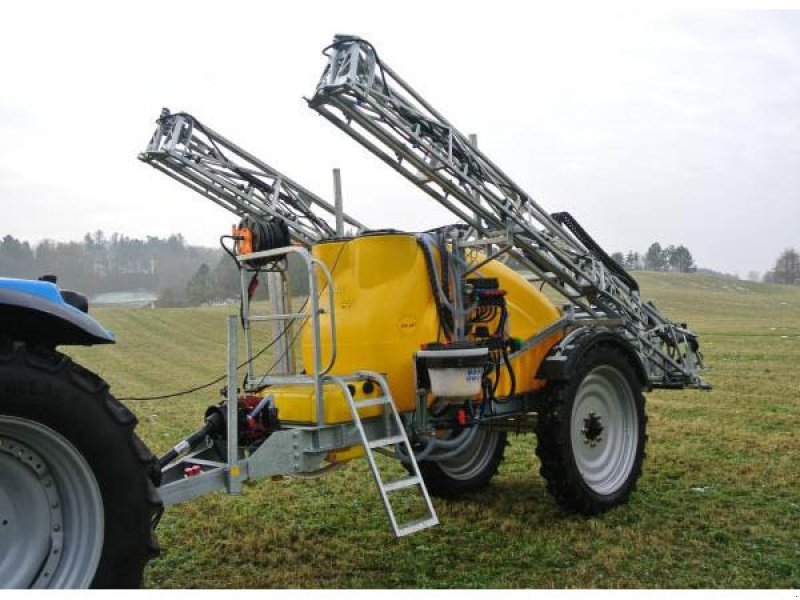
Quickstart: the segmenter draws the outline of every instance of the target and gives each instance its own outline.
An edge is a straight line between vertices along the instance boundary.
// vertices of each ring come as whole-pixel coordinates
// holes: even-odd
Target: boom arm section
[[[139,155],[140,159],[241,217],[248,216],[262,223],[275,218],[287,223],[292,240],[308,246],[319,240],[336,236],[336,229],[328,223],[335,219],[336,210],[333,206],[203,124],[187,113],[171,113],[165,108],[157,122],[157,128],[145,152]],[[364,229],[363,225],[348,215],[343,215],[344,222],[358,230]]]
[[[641,301],[636,281],[615,264],[567,213],[549,214],[378,57],[372,44],[354,36],[335,36],[333,44],[325,50],[329,59],[310,106],[432,197],[469,226],[469,234],[458,242],[464,248],[483,245],[490,256],[508,252],[529,269],[536,279],[552,286],[588,317],[616,317],[646,365],[652,385],[669,387],[706,386],[697,375],[703,364],[692,332],[665,319],[650,302]]]

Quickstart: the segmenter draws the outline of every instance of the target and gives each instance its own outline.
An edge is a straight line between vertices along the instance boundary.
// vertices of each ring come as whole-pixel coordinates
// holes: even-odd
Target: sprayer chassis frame
[[[230,494],[240,494],[243,482],[277,476],[295,476],[323,474],[331,465],[325,466],[325,459],[329,453],[362,444],[355,422],[351,421],[333,425],[297,425],[287,424],[280,430],[273,433],[249,456],[244,456],[237,444],[227,444],[226,461],[219,461],[217,450],[210,443],[164,467],[159,493],[165,506],[182,503],[224,488]],[[535,394],[522,394],[509,399],[498,407],[498,413],[481,426],[496,427],[514,431],[530,431],[530,421],[541,408],[542,398]],[[228,318],[228,397],[235,398],[237,393],[237,317],[231,314]],[[359,373],[346,377],[322,375],[321,382],[339,385],[344,394],[350,394],[346,384],[378,375],[370,373]],[[238,440],[237,404],[229,402],[227,406],[227,440]],[[369,435],[376,437],[387,435],[387,420],[379,417],[361,421]],[[411,414],[417,426],[424,427],[427,410],[424,391],[419,392],[419,408]],[[274,377],[285,382],[314,384],[314,376]],[[189,477],[184,476],[184,469],[196,465],[206,470],[200,474]]]
[[[221,489],[230,494],[240,494],[243,482],[272,476],[313,475],[323,473],[333,465],[325,465],[326,457],[332,452],[360,445],[361,439],[355,421],[327,425],[324,419],[324,385],[336,384],[348,398],[353,398],[346,384],[367,379],[383,379],[381,374],[362,371],[346,376],[328,375],[336,356],[334,285],[328,268],[304,248],[295,246],[275,249],[238,257],[239,263],[245,266],[259,260],[274,259],[293,253],[303,259],[308,275],[310,313],[304,316],[312,325],[312,375],[287,374],[252,378],[252,363],[248,363],[248,382],[255,388],[268,384],[299,384],[314,387],[318,422],[314,425],[283,423],[281,429],[271,434],[252,454],[246,455],[238,445],[238,402],[226,402],[226,440],[237,440],[234,444],[226,443],[225,461],[220,460],[219,452],[210,440],[199,448],[164,467],[159,492],[165,506],[181,503]],[[476,425],[521,432],[530,431],[537,412],[542,408],[544,397],[536,393],[526,393],[511,397],[494,406],[493,415]],[[283,290],[282,298],[271,294],[273,314],[269,317],[252,318],[242,275],[245,346],[249,360],[252,356],[250,321],[292,321],[301,318],[299,313],[291,313],[288,286],[270,283],[270,290]],[[229,315],[227,321],[227,399],[238,398],[238,324],[236,315]],[[326,281],[330,298],[331,340],[332,354],[326,366],[322,365],[320,326],[320,317],[326,313],[320,308],[318,284],[315,268],[320,270]],[[412,432],[427,430],[427,390],[418,389],[416,410],[403,414],[405,430]],[[363,427],[371,438],[396,434],[387,415],[362,420]],[[574,322],[571,312],[523,343],[522,352]],[[199,475],[185,476],[184,468],[200,465],[202,471]],[[280,269],[275,269],[269,276],[281,276]]]

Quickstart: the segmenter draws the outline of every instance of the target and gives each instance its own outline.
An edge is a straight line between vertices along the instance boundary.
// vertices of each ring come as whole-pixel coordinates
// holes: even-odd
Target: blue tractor
[[[108,383],[57,350],[58,346],[114,343],[114,336],[88,314],[88,301],[82,294],[59,289],[54,276],[43,276],[40,281],[0,278],[0,582],[11,588],[118,587],[139,587],[146,562],[158,552],[152,530],[163,509],[156,489],[160,472],[155,457],[135,433],[136,417],[109,393]]]

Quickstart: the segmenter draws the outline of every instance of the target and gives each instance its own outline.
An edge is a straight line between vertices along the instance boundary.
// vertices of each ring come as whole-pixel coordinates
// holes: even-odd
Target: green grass
[[[286,478],[249,484],[243,497],[228,497],[220,493],[168,509],[158,529],[163,552],[147,569],[146,584],[151,587],[332,588],[595,588],[800,588],[800,289],[719,279],[704,275],[639,274],[644,296],[652,298],[669,317],[687,321],[700,335],[714,391],[657,391],[648,395],[649,433],[645,471],[629,503],[598,518],[588,519],[562,512],[549,497],[538,473],[534,436],[513,436],[500,472],[487,489],[459,501],[434,500],[442,525],[398,541],[392,537],[365,461],[355,461],[319,479]],[[117,396],[145,395],[179,389],[211,379],[225,370],[225,309],[96,310],[96,316],[119,336],[117,346],[69,349],[72,355],[107,378]],[[128,403],[140,419],[139,433],[157,454],[199,425],[204,407],[217,398],[214,390],[174,400]]]

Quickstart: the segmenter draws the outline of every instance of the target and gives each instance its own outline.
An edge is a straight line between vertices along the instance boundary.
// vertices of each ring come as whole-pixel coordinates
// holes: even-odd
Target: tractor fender
[[[51,345],[89,345],[111,343],[115,342],[113,335],[91,316],[66,302],[57,286],[51,282],[0,278],[0,334],[13,340]]]
[[[600,344],[613,346],[619,349],[628,357],[643,388],[648,392],[652,387],[645,367],[640,356],[631,343],[618,333],[605,327],[582,327],[570,333],[559,343],[555,345],[541,363],[537,375],[537,379],[564,381],[573,377],[584,355],[590,350]]]

